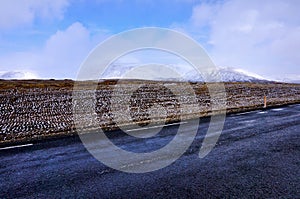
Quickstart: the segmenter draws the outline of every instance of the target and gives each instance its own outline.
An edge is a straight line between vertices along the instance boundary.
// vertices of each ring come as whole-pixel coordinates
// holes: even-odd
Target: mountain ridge
[[[169,78],[160,77],[153,76],[152,78],[148,79],[147,78],[144,80],[155,80],[178,81],[201,82],[261,82],[277,82],[294,83],[299,84],[300,80],[271,80],[260,76],[256,74],[245,71],[244,70],[231,67],[218,67],[215,71],[204,73],[205,79],[194,70],[180,71],[180,66],[170,65],[169,68],[173,67],[178,70],[179,68],[180,73],[180,77],[167,77]],[[127,79],[121,77],[125,74],[134,68],[138,66],[137,64],[121,64],[117,65],[113,65],[106,69],[100,79]],[[32,72],[26,71],[0,71],[0,79],[22,79],[20,80],[27,79],[56,79],[54,78],[40,78]],[[139,73],[134,77],[128,79],[143,79],[143,73],[139,74]],[[157,75],[156,70],[152,74]]]

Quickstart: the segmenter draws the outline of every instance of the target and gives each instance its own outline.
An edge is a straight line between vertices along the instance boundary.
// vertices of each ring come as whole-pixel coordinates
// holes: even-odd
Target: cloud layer
[[[25,26],[33,24],[34,20],[38,18],[47,19],[58,18],[62,20],[65,8],[69,5],[68,0],[45,0],[41,1],[37,0],[21,0],[23,1],[15,0],[2,0],[0,8],[0,30],[4,30],[14,28],[18,26]]]
[[[265,1],[255,0],[249,1],[232,0],[223,3],[212,4],[206,3],[195,6],[187,28],[191,30],[192,34],[198,35],[207,28],[209,32],[206,44],[213,59],[217,65],[237,67],[260,74],[267,77],[277,78],[281,76],[289,76],[292,74],[300,74],[300,57],[298,52],[300,52],[300,21],[299,12],[300,2],[293,0],[279,0]]]
[[[54,34],[49,37],[41,49],[30,51],[10,53],[4,56],[0,57],[0,64],[1,62],[0,70],[7,70],[8,67],[11,70],[26,70],[35,71],[40,78],[75,78],[77,74],[80,65],[94,46],[104,39],[109,35],[106,31],[93,33],[80,23],[76,21],[64,30],[59,30]]]

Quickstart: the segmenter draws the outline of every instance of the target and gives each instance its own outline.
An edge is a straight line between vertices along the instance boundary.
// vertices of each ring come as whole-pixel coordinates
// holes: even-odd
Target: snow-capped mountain
[[[283,78],[276,78],[277,81],[289,83],[293,83],[300,84],[300,75],[287,75]]]
[[[200,82],[206,81],[207,82],[221,81],[222,82],[249,82],[264,81],[268,81],[268,80],[256,74],[252,73],[239,69],[228,67],[218,67],[215,71],[207,72],[201,76],[194,70],[186,70],[184,67],[176,65],[169,65],[169,67],[177,71],[181,76],[173,76],[168,69],[161,68],[150,70],[146,72],[140,71],[135,71],[135,75],[130,78],[137,79],[164,80],[170,80]],[[106,79],[117,78],[122,78],[124,74],[128,72],[137,66],[139,66],[135,64],[120,64],[116,65],[111,65],[104,73],[102,77]],[[159,70],[159,74],[158,72],[154,70]]]
[[[229,67],[219,67],[215,70],[211,72],[202,73],[202,75],[198,73],[193,69],[182,65],[167,65],[167,67],[156,66],[150,67],[141,68],[139,64],[127,63],[122,63],[118,64],[110,65],[102,75],[99,79],[117,79],[121,78],[128,79],[136,79],[159,80],[180,81],[203,82],[214,82],[218,81],[225,82],[247,82],[268,81],[268,80],[256,74],[251,73],[243,70]],[[38,76],[31,72],[23,71],[0,71],[0,79],[38,79]],[[125,73],[129,74],[133,71],[132,75],[124,76]],[[174,70],[175,72],[171,72]]]
[[[23,71],[0,71],[0,79],[37,79],[38,77],[34,73]]]
[[[256,74],[241,70],[242,69],[228,68],[219,67],[215,70],[211,72],[207,72],[207,73],[203,75],[206,77],[206,81],[210,82],[211,81],[218,81],[218,80],[222,82],[249,82],[264,81],[268,81],[268,80]],[[189,71],[189,72],[183,75],[184,79],[189,81],[198,82],[204,81],[204,78],[198,74],[193,71]]]

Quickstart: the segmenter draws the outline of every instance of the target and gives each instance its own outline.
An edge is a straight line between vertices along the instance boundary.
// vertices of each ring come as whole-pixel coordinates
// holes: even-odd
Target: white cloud
[[[82,23],[75,22],[64,30],[59,30],[47,40],[42,48],[34,51],[17,52],[10,54],[3,55],[0,59],[0,69],[13,71],[17,70],[28,71],[34,71],[42,78],[75,78],[79,69],[80,65],[94,47],[101,41],[108,37],[107,31],[99,31],[95,34],[81,24]]]
[[[19,26],[30,25],[33,23],[36,18],[49,19],[57,18],[59,19],[63,18],[65,8],[69,5],[68,0],[11,0],[1,0],[0,13],[0,30],[9,29],[14,28]]]
[[[43,50],[39,66],[41,69],[41,71],[48,71],[52,74],[55,73],[55,76],[63,77],[64,75],[67,77],[73,76],[75,75],[80,64],[87,55],[91,47],[90,34],[88,30],[81,24],[77,22],[73,24],[63,31],[58,31],[47,40],[45,47]]]
[[[206,3],[195,6],[189,22],[189,27],[187,27],[196,38],[204,32],[209,35],[208,41],[205,45],[210,46],[209,52],[213,59],[217,65],[238,67],[268,77],[274,77],[292,74],[300,74],[300,15],[299,13],[300,1],[292,0],[274,0],[262,1],[258,0],[248,1],[233,0],[226,1],[222,4],[210,4]]]
[[[193,9],[192,15],[190,20],[191,20],[192,25],[197,28],[202,28],[210,24],[212,21],[214,14],[216,11],[218,7],[215,3],[215,5],[203,4],[202,4],[195,6]]]

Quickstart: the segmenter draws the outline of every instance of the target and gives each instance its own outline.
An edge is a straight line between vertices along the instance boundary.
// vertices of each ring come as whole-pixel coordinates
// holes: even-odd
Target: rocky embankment
[[[206,84],[200,83],[193,83],[189,84],[196,95],[195,99],[185,88],[183,83],[175,82],[163,82],[141,81],[136,80],[119,82],[112,80],[99,82],[96,91],[91,90],[88,83],[83,82],[83,89],[73,91],[74,82],[70,80],[0,80],[0,108],[1,112],[0,121],[0,144],[5,145],[17,142],[24,142],[43,139],[49,137],[72,135],[76,133],[74,121],[74,117],[80,118],[80,122],[76,125],[81,125],[88,130],[95,129],[95,125],[89,125],[91,119],[84,111],[93,109],[97,124],[97,128],[101,128],[105,130],[110,130],[118,128],[118,126],[127,126],[134,123],[143,126],[154,122],[170,122],[185,119],[202,116],[208,116],[212,113],[211,106],[212,101],[218,104],[218,98],[211,98]],[[275,106],[296,103],[300,103],[300,84],[268,83],[225,83],[226,99],[226,112],[229,113],[263,108],[264,104],[264,96],[267,97],[268,106]],[[77,96],[82,96],[80,101],[73,101],[74,91],[80,94]],[[92,102],[88,98],[93,98]],[[78,109],[72,109],[77,106]]]

